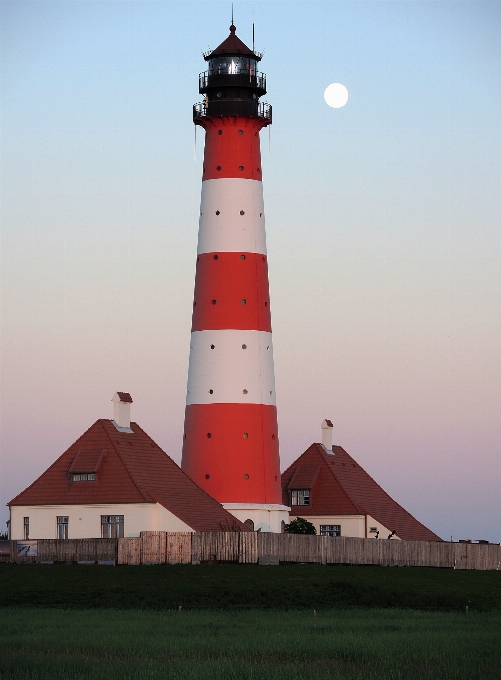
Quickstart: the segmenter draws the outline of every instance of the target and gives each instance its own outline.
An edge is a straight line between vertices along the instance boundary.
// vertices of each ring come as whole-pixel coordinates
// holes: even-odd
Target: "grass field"
[[[239,679],[302,680],[332,678],[351,680],[494,680],[501,677],[501,612],[475,613],[438,613],[395,610],[333,610],[318,612],[315,626],[312,611],[136,611],[27,609],[6,608],[1,611],[0,644],[0,675],[1,679],[34,680],[121,680],[154,678],[216,680]]]
[[[428,568],[409,568],[365,566],[282,565],[278,567],[260,567],[256,565],[193,565],[125,566],[117,567],[56,565],[0,564],[0,606],[56,607],[82,609],[94,608],[111,609],[156,609],[199,608],[246,610],[250,608],[289,609],[307,608],[316,610],[355,607],[400,608],[443,611],[480,611],[501,610],[501,571],[459,571]]]

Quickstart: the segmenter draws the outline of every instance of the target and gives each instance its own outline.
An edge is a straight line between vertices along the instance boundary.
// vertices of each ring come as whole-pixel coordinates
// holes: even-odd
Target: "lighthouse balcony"
[[[210,70],[199,74],[199,93],[204,94],[209,88],[228,87],[245,87],[255,89],[258,96],[266,95],[266,76],[264,73],[248,71],[240,71],[237,73],[232,73],[231,71],[218,69],[219,70]]]
[[[251,100],[233,99],[223,99],[215,101],[199,102],[193,106],[193,120],[195,121],[199,118],[209,116],[222,116],[226,115],[233,116],[237,116],[256,117],[265,119],[269,125],[272,121],[272,106],[266,102],[259,102]]]

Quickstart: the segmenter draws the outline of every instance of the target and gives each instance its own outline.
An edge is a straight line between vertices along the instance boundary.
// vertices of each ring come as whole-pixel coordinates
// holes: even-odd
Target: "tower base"
[[[220,503],[224,508],[242,522],[250,524],[247,520],[252,521],[254,531],[261,530],[262,532],[283,533],[283,529],[284,525],[289,523],[289,514],[290,508],[286,506],[277,504],[230,503]]]

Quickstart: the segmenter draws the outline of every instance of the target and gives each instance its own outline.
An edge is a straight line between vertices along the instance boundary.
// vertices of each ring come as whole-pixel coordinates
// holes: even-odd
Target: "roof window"
[[[299,490],[291,490],[290,495],[291,493],[291,505],[295,505],[308,506],[310,505],[310,489],[301,489]]]

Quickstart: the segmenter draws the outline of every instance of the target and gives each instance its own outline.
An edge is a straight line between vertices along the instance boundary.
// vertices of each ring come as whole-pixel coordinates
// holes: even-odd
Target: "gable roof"
[[[416,519],[388,495],[362,467],[340,446],[333,446],[331,455],[320,443],[313,443],[282,475],[283,504],[289,503],[288,490],[296,480],[311,477],[311,470],[317,465],[320,469],[312,483],[311,489],[310,506],[301,506],[300,512],[301,516],[357,514],[369,515],[396,534],[399,538],[409,540],[442,540],[435,534]]]
[[[132,433],[119,432],[110,420],[99,419],[33,483],[8,503],[8,505],[48,505],[102,503],[159,503],[196,531],[216,531],[227,530],[250,531],[247,527],[192,481],[170,457],[147,435],[137,423],[131,423]],[[72,483],[71,472],[98,472],[96,481]]]

